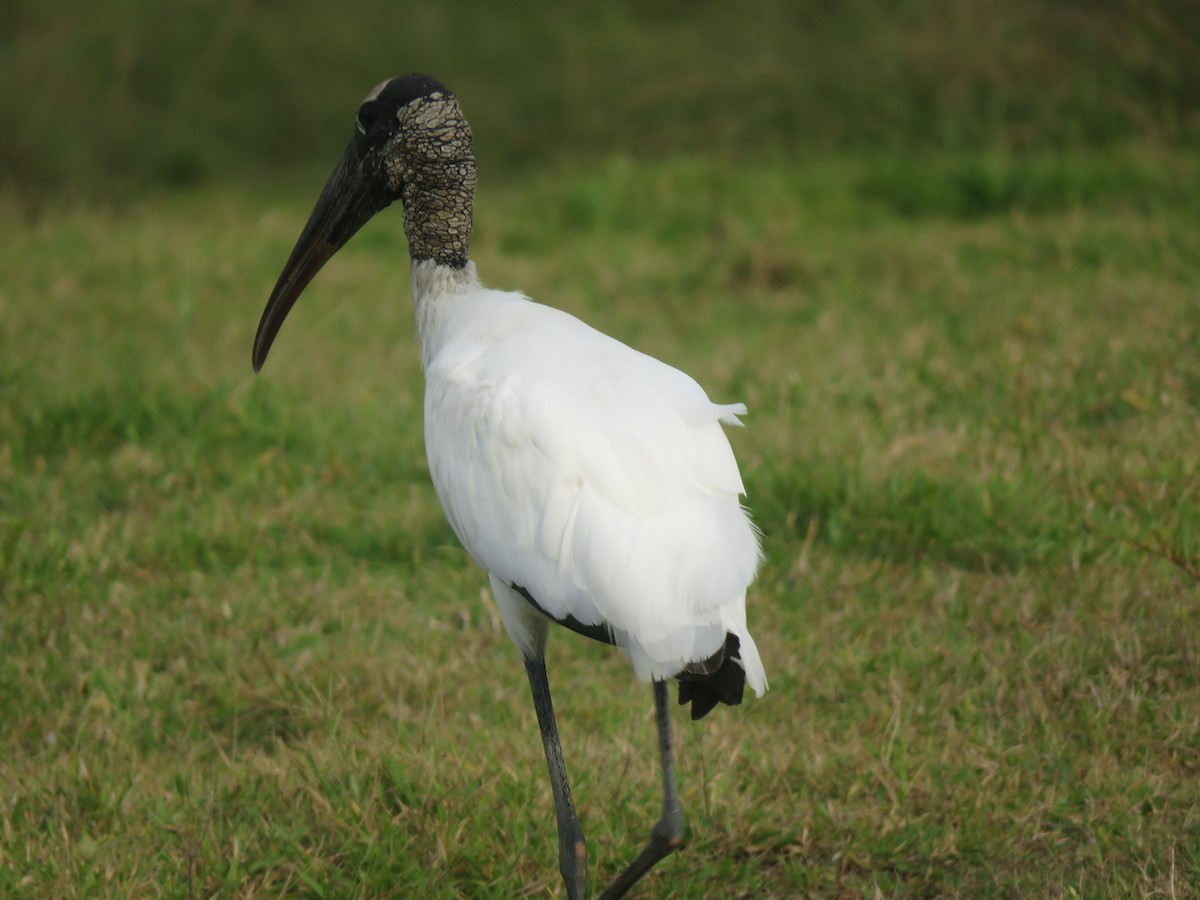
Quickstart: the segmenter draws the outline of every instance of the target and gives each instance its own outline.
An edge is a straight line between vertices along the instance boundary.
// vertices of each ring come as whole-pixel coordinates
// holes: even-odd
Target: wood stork
[[[646,847],[602,895],[619,898],[655,863],[682,845],[684,819],[674,779],[666,679],[678,679],[680,700],[697,720],[719,703],[738,704],[746,683],[760,696],[767,687],[763,664],[746,624],[745,595],[761,557],[757,532],[740,502],[744,487],[722,424],[735,425],[745,406],[713,404],[692,378],[591,328],[564,312],[481,285],[468,254],[476,176],[471,133],[453,92],[429,77],[413,74],[387,80],[370,91],[358,110],[355,128],[266,304],[253,345],[253,367],[258,371],[295,300],[327,260],[371,217],[398,199],[402,202],[422,367],[425,374],[425,443],[432,480],[453,530],[472,557],[486,570],[505,628],[524,659],[551,779],[559,834],[559,865],[570,898],[584,897],[587,847],[572,799],[545,670],[544,651],[550,622],[618,647],[630,659],[638,679],[652,682],[663,780],[663,812]]]

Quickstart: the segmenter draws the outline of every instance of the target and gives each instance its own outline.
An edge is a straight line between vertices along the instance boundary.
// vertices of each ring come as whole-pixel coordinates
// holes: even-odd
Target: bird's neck
[[[470,185],[460,179],[433,183],[406,184],[404,191],[404,227],[411,257],[414,263],[429,260],[448,267],[461,268],[467,264],[473,221],[473,182],[474,171],[472,166]]]
[[[402,181],[402,198],[404,206],[404,226],[412,261],[432,260],[442,265],[459,268],[467,264],[473,221],[473,201],[477,177],[470,129],[453,99],[442,98],[436,102],[430,102],[412,113],[416,125],[406,134],[405,169]]]
[[[411,280],[418,339],[423,369],[427,367],[454,329],[453,323],[462,315],[461,303],[455,301],[479,292],[480,287],[474,263],[468,260],[461,266],[446,265],[431,259],[420,260],[413,258]]]

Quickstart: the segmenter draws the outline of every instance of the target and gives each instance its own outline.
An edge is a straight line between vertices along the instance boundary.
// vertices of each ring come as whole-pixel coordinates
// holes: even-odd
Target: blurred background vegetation
[[[850,0],[834,4],[804,0],[686,0],[487,4],[456,0],[426,3],[236,0],[232,2],[127,0],[105,4],[8,0],[0,9],[0,182],[33,203],[56,197],[115,199],[145,188],[244,178],[330,162],[348,135],[357,100],[379,79],[414,69],[431,73],[459,92],[476,131],[484,173],[538,169],[597,156],[717,154],[739,160],[878,150],[892,154],[1057,152],[1135,144],[1169,148],[1200,145],[1200,3],[1190,0]]]

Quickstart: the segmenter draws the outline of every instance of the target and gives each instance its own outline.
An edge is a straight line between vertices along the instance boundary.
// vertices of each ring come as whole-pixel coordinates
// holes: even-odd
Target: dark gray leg
[[[639,855],[615,880],[601,895],[601,900],[614,900],[621,897],[648,871],[658,862],[682,846],[685,824],[682,808],[675,784],[667,687],[666,681],[655,681],[653,685],[663,778],[663,815],[653,828],[650,841]]]
[[[544,660],[526,660],[525,664],[533,697],[551,780],[556,811],[559,840],[559,863],[569,900],[581,900],[585,897],[587,858],[586,843],[573,802],[547,679]]]

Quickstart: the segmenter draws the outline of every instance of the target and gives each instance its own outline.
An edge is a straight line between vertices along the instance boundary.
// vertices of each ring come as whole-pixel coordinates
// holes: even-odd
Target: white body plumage
[[[428,261],[414,263],[412,280],[422,363],[426,376],[425,441],[432,481],[454,531],[473,558],[488,571],[506,630],[526,657],[541,657],[546,619],[513,586],[525,588],[552,617],[606,625],[642,680],[665,679],[721,650],[727,632],[738,636],[747,683],[760,696],[766,688],[765,673],[745,620],[745,593],[759,562],[758,534],[738,499],[745,490],[722,423],[735,426],[743,405],[715,405],[692,378],[595,330],[570,315],[516,294],[481,287],[472,264],[454,271]]]

